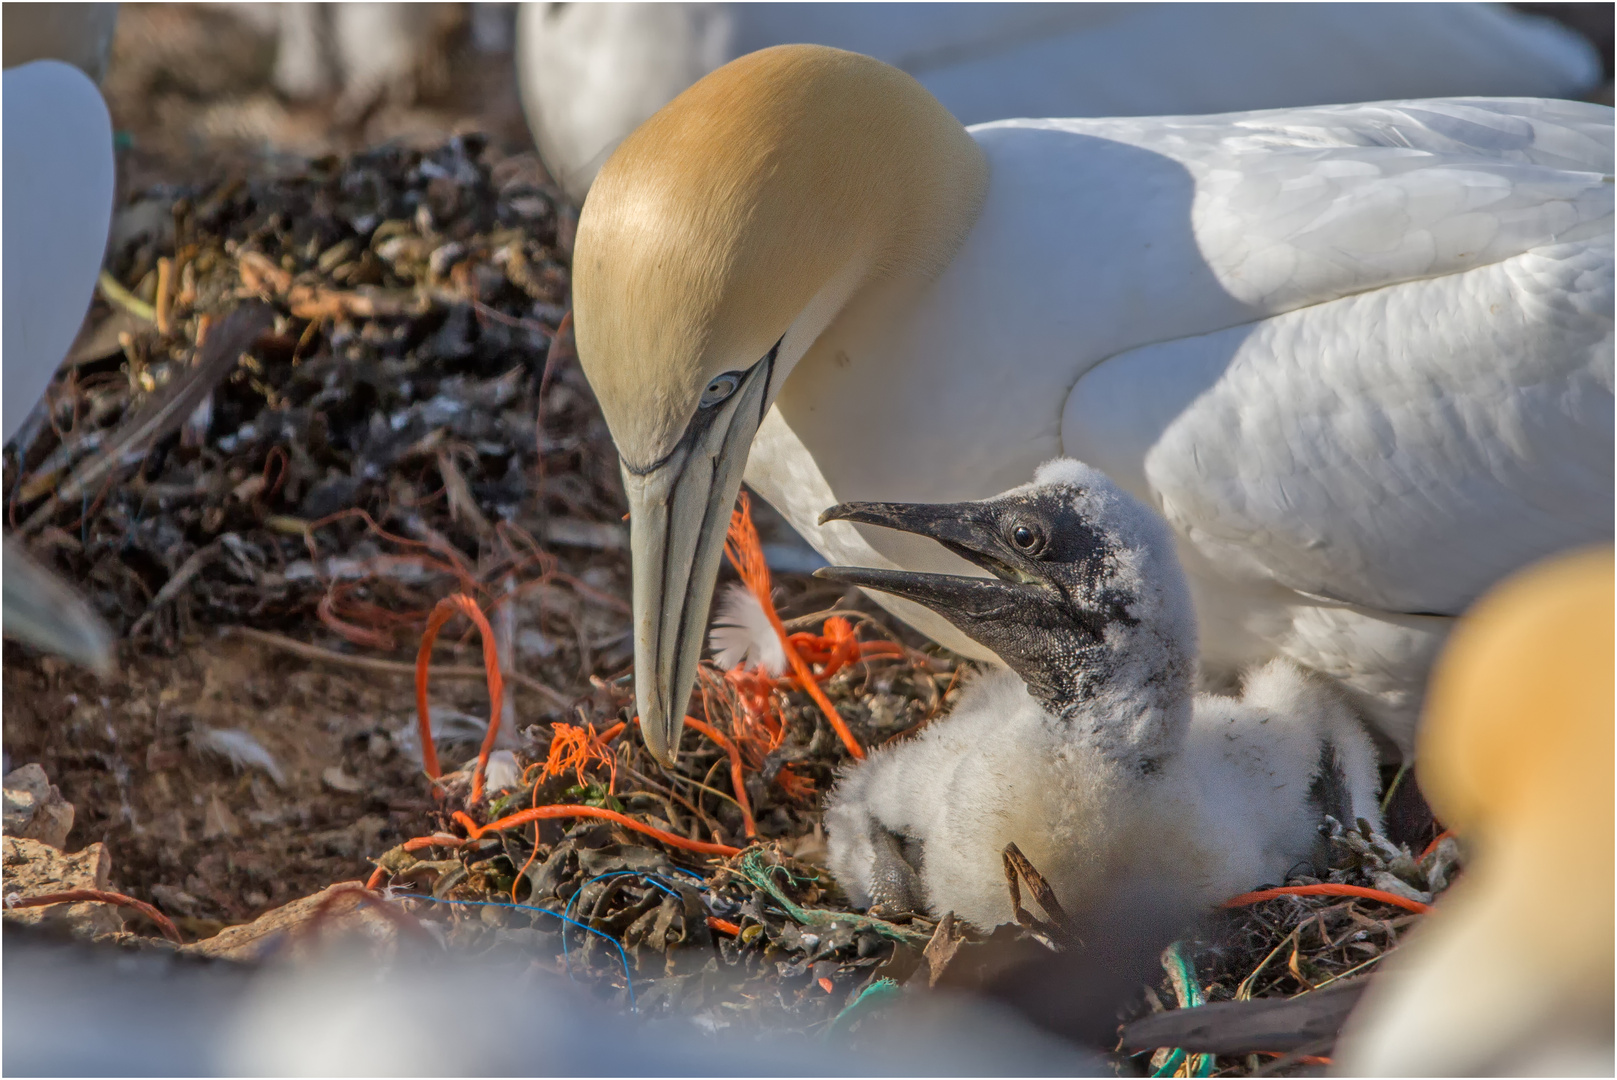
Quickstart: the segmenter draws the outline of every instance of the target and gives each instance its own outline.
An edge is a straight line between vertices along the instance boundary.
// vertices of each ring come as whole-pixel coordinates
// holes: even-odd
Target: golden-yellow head
[[[1601,830],[1609,856],[1612,836],[1614,723],[1613,670],[1614,644],[1613,556],[1610,549],[1594,549],[1540,564],[1491,592],[1462,618],[1433,673],[1417,747],[1419,782],[1440,821],[1483,844],[1510,830],[1559,822],[1559,832]]]
[[[1416,774],[1439,819],[1458,832],[1470,855],[1461,877],[1379,973],[1338,1046],[1337,1063],[1347,1075],[1452,1075],[1575,1074],[1610,1075],[1613,1057],[1614,596],[1613,550],[1605,548],[1563,556],[1529,569],[1495,589],[1462,618],[1434,672],[1417,744]]]
[[[987,162],[963,127],[909,75],[869,57],[818,46],[779,46],[742,57],[697,82],[622,142],[596,178],[580,218],[574,254],[574,322],[578,352],[621,455],[630,507],[635,601],[637,693],[646,740],[658,757],[671,761],[694,675],[725,528],[753,436],[790,369],[875,274],[931,274],[945,266],[977,215],[987,183]]]

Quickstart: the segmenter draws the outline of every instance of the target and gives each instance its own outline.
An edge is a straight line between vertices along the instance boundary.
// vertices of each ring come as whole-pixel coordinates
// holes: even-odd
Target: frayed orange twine
[[[819,682],[787,632],[773,604],[769,571],[756,530],[750,515],[750,499],[743,491],[732,516],[724,548],[725,554],[746,587],[755,597],[781,642],[785,656],[796,682],[817,704],[852,757],[863,760],[866,753],[820,686]],[[834,645],[826,660],[837,655]],[[853,637],[849,626],[848,637]]]
[[[497,736],[503,704],[503,685],[494,633],[487,619],[471,597],[461,592],[441,599],[433,608],[422,637],[416,664],[416,692],[419,734],[424,769],[433,783],[434,792],[439,790],[441,771],[432,737],[427,693],[432,649],[440,630],[457,613],[465,614],[476,626],[480,634],[490,702],[490,718],[474,771],[469,804],[476,804],[482,797],[487,763]]]
[[[615,793],[616,755],[605,745],[624,728],[621,723],[609,728],[607,733],[597,734],[593,722],[581,727],[562,722],[552,724],[553,735],[547,757],[541,768],[540,780],[548,779],[572,770],[580,786],[588,784],[583,770],[593,762],[598,763],[607,768],[609,775],[608,794]]]

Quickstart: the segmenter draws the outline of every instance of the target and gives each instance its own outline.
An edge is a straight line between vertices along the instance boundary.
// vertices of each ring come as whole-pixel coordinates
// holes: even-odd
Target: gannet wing
[[[3,72],[3,143],[5,167],[3,202],[3,436],[8,441],[39,399],[76,336],[89,303],[106,246],[114,195],[115,173],[110,116],[96,86],[79,69],[55,60],[42,60]]]
[[[1195,118],[1137,125],[1133,137],[1183,161],[1198,182],[1193,213],[1197,241],[1216,279],[1257,315],[1250,322],[1122,351],[1082,375],[1066,403],[1062,446],[1159,505],[1189,543],[1227,578],[1278,583],[1303,594],[1394,613],[1455,614],[1502,574],[1560,548],[1611,537],[1613,509],[1613,370],[1612,113],[1604,107],[1549,101],[1440,101],[1392,103],[1250,115],[1216,125]]]
[[[857,5],[781,3],[732,5],[736,55],[792,40],[824,44],[870,55],[910,72],[966,124],[1017,116],[1150,116],[1194,110],[1220,112],[1394,97],[1409,98],[1458,94],[1559,96],[1592,90],[1602,78],[1598,55],[1589,43],[1567,28],[1493,5],[1386,5],[1300,4],[1283,7],[1231,4],[870,3]]]

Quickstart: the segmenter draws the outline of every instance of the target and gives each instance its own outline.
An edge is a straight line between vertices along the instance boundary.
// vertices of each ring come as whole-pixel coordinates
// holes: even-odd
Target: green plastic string
[[[901,994],[901,989],[898,983],[890,978],[883,977],[876,980],[868,986],[834,1018],[822,1037],[827,1040],[851,1024],[858,1013],[881,1007],[889,1003]]]
[[[1175,942],[1163,953],[1163,963],[1181,999],[1181,1007],[1192,1008],[1202,1006],[1205,1000],[1200,989],[1194,966],[1184,951],[1182,942]],[[1211,1076],[1215,1063],[1214,1054],[1198,1054],[1191,1057],[1190,1076],[1200,1078]],[[1161,1067],[1153,1073],[1153,1077],[1173,1076],[1188,1054],[1182,1049],[1175,1049]]]

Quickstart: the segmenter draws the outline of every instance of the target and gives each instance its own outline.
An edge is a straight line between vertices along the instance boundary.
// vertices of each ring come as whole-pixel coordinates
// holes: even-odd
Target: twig
[[[152,599],[143,613],[130,628],[129,636],[134,637],[145,629],[163,606],[175,599],[195,577],[223,551],[223,535],[196,551],[186,559]]]
[[[137,448],[149,447],[181,425],[197,406],[235,367],[239,356],[253,345],[259,336],[273,325],[274,311],[265,304],[250,301],[235,309],[218,327],[210,332],[197,360],[135,415],[125,419],[102,449],[75,471],[28,520],[23,529],[31,533],[43,525],[62,504],[78,499],[81,493],[123,467],[126,456]]]
[[[153,318],[159,333],[166,336],[170,332],[173,294],[173,259],[166,257],[157,259],[157,278],[156,301]]]
[[[154,308],[123,287],[109,271],[102,270],[97,279],[99,289],[105,299],[140,319],[153,323],[157,322],[157,314]]]

